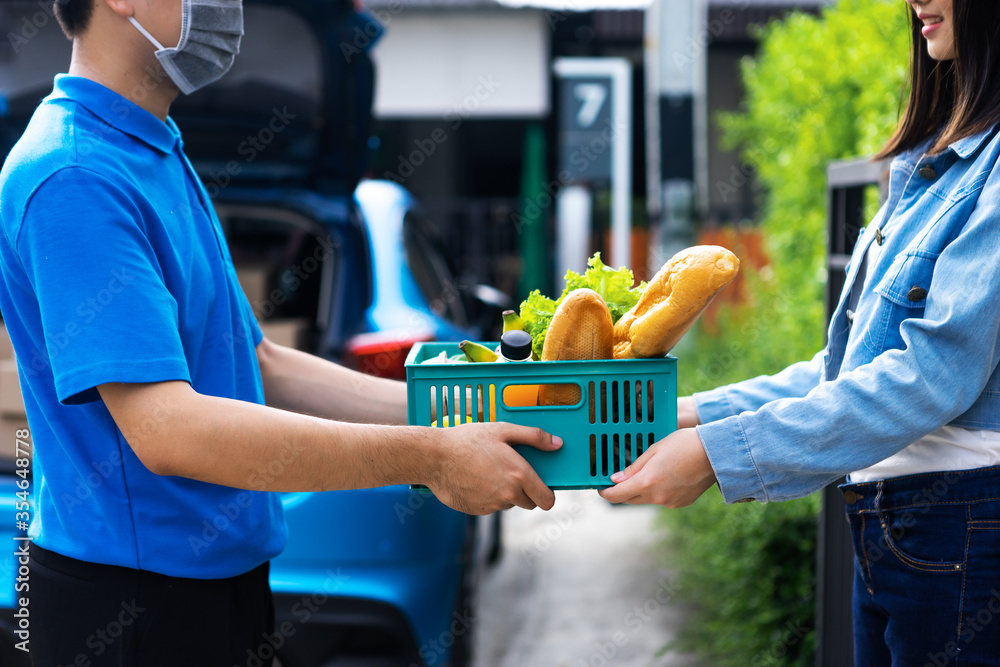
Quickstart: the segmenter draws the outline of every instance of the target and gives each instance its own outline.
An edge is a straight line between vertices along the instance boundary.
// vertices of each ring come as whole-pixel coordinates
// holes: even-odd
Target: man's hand
[[[693,397],[682,397],[677,399],[677,415],[678,429],[692,428],[700,424],[700,420],[697,411]]]
[[[516,506],[526,509],[551,509],[555,501],[554,492],[541,481],[537,474],[510,445],[529,445],[545,451],[557,450],[562,444],[562,440],[538,429],[503,423],[480,424],[467,424],[440,430],[441,446],[439,450],[441,456],[437,470],[427,485],[442,502],[456,510],[470,514],[482,515]]]
[[[685,428],[672,434],[655,444],[623,471],[612,476],[616,486],[599,491],[600,495],[607,500],[614,503],[643,504],[657,504],[673,508],[685,507],[691,504],[717,481],[699,436],[694,428]]]
[[[176,476],[242,489],[265,491],[316,491],[357,489],[412,483],[428,485],[447,505],[466,513],[483,514],[515,506],[552,508],[555,496],[511,445],[522,444],[545,450],[556,450],[563,442],[540,430],[502,423],[470,424],[447,428],[384,426],[346,423],[303,415],[246,402],[198,394],[187,382],[178,381],[146,384],[109,383],[98,387],[105,404],[140,461],[154,474]]]

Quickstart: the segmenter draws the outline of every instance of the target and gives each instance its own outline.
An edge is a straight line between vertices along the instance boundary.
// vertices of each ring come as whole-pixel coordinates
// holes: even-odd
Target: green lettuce
[[[632,271],[625,267],[614,269],[604,264],[598,251],[588,261],[588,268],[582,275],[573,271],[568,271],[565,276],[566,286],[559,298],[554,300],[544,295],[538,290],[534,290],[520,306],[520,316],[527,332],[532,336],[534,353],[541,357],[546,332],[556,309],[570,291],[582,288],[588,288],[597,292],[607,304],[611,313],[612,321],[616,322],[636,304],[646,286],[645,282],[633,288],[634,278]]]

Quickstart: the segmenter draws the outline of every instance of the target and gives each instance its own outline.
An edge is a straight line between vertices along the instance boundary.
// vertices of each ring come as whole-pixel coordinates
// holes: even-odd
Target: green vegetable
[[[532,336],[534,352],[540,357],[543,349],[546,332],[557,307],[569,292],[577,289],[588,288],[597,292],[607,304],[611,313],[612,321],[616,322],[636,304],[646,286],[645,282],[633,288],[634,278],[632,271],[625,267],[616,270],[603,264],[599,252],[588,260],[588,268],[582,275],[572,271],[567,272],[565,278],[566,286],[559,298],[554,300],[544,295],[538,290],[533,291],[520,307],[520,316],[526,331]]]

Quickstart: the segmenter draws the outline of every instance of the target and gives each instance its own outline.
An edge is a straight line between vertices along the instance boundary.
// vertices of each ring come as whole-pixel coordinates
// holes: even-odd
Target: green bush
[[[762,29],[759,55],[741,64],[746,93],[744,110],[719,117],[726,143],[740,147],[744,161],[754,169],[763,194],[761,223],[771,263],[761,271],[747,275],[754,302],[722,313],[717,336],[698,329],[678,352],[681,395],[776,371],[811,356],[823,346],[826,315],[823,296],[826,277],[826,164],[832,160],[874,154],[889,136],[898,116],[909,42],[905,4],[894,0],[839,0],[817,16],[795,13]],[[782,503],[725,506],[715,489],[689,509],[662,513],[670,543],[667,553],[689,599],[696,604],[696,616],[679,638],[680,648],[696,650],[713,667],[776,665],[812,666],[814,658],[814,569],[818,496]]]

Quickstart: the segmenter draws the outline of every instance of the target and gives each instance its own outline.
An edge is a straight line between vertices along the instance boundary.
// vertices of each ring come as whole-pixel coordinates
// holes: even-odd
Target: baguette
[[[611,359],[613,352],[613,324],[608,307],[598,292],[588,289],[576,289],[569,293],[559,305],[548,328],[543,346],[541,361],[587,360],[592,359]],[[574,405],[579,402],[581,395],[578,385],[539,385],[539,405]]]
[[[734,279],[739,270],[740,261],[733,253],[723,247],[706,245],[691,247],[676,254],[665,264],[650,282],[635,306],[614,324],[614,359],[662,357],[668,353],[690,328],[717,294]]]

